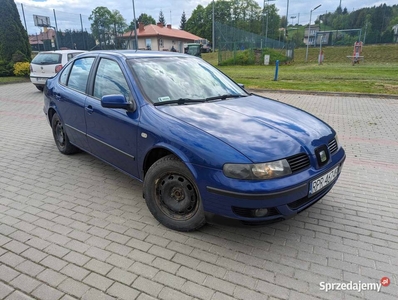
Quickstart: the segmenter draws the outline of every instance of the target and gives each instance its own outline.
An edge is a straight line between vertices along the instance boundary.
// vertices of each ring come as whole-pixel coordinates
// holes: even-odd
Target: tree
[[[205,9],[202,5],[198,5],[194,10],[192,13],[191,17],[187,20],[186,26],[186,30],[198,36],[208,38],[208,37],[205,33],[205,22],[208,21],[205,17],[206,13],[205,14]]]
[[[119,36],[123,34],[127,26],[126,22],[124,18],[118,10],[113,10],[111,16],[111,20],[112,30],[113,40],[116,48],[121,48],[121,41],[119,37]]]
[[[138,22],[141,23],[145,24],[143,25],[156,24],[156,20],[151,16],[146,14],[147,13],[141,13],[141,14],[138,18]]]
[[[285,26],[279,26],[281,23],[281,18],[278,14],[278,10],[274,3],[273,5],[268,5],[264,10],[265,14],[268,14],[268,38],[277,39],[279,38],[279,28]],[[266,28],[266,21],[267,15],[264,15],[264,28]],[[286,16],[285,19],[286,21]]]
[[[101,6],[94,9],[89,17],[89,20],[94,22],[91,24],[91,28],[93,36],[98,40],[101,46],[101,50],[107,44],[109,43],[109,34],[111,30],[111,17],[112,13],[108,8]]]
[[[180,26],[180,30],[185,30],[187,20],[186,17],[185,12],[184,10],[181,17]]]
[[[111,11],[107,8],[102,6],[100,7],[96,7],[92,12],[89,18],[93,23],[91,24],[91,28],[93,36],[100,42],[101,48],[115,48],[118,43],[118,36],[123,33],[127,25],[124,19],[118,10]]]
[[[159,18],[158,22],[163,24],[164,27],[166,25],[166,21],[163,13],[162,10],[161,10],[159,14]]]
[[[217,0],[214,4],[215,22],[227,25],[250,32],[258,34],[264,33],[265,25],[261,8],[255,0],[233,0],[229,1],[223,0]],[[193,12],[191,16],[187,21],[186,26],[186,30],[196,35],[210,40],[212,37],[212,20],[213,4],[212,2],[205,7],[198,5]],[[277,31],[280,17],[278,15],[275,5],[270,5],[267,7],[269,24],[268,30],[269,36],[277,36]]]
[[[0,0],[0,12],[2,16],[0,19],[0,76],[10,76],[12,73],[14,63],[22,61],[31,61],[31,49],[27,33],[22,24],[15,2],[11,0]]]

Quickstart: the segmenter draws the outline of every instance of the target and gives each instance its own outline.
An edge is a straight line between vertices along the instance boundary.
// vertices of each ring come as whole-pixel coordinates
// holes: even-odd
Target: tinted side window
[[[120,67],[116,61],[111,60],[102,58],[100,62],[98,68],[97,73],[95,78],[94,89],[94,97],[101,99],[104,95],[121,94],[125,96],[127,100],[131,100],[131,94],[126,80]]]
[[[63,69],[61,74],[60,77],[59,82],[63,85],[67,85],[67,82],[68,78],[71,68],[72,64],[70,64],[65,68]]]
[[[73,64],[70,74],[68,83],[68,87],[72,88],[81,92],[85,93],[87,84],[87,82],[90,70],[94,60],[94,58],[90,57],[85,58],[77,59]]]

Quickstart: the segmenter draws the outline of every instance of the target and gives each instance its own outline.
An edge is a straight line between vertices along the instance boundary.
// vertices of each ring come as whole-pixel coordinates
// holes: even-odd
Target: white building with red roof
[[[197,40],[201,40],[202,38],[186,31],[172,28],[171,25],[164,26],[161,22],[156,25],[152,24],[145,26],[142,22],[137,29],[138,49],[143,49],[161,51],[171,51],[173,46],[176,51],[180,52],[184,52],[184,44],[188,43],[192,43]],[[123,33],[123,39],[127,39],[127,49],[134,49],[133,45],[135,44],[135,35],[134,31]]]

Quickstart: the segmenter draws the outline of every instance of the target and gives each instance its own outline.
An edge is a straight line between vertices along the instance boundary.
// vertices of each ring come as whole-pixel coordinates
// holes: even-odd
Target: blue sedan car
[[[176,230],[185,231],[196,230],[205,224],[208,219],[217,216],[249,225],[264,224],[289,218],[312,205],[328,193],[338,179],[345,157],[345,153],[339,142],[335,131],[321,120],[297,108],[263,97],[249,93],[214,67],[199,58],[177,53],[142,51],[96,51],[83,54],[67,64],[55,77],[47,80],[44,92],[44,111],[51,126],[56,145],[62,154],[71,154],[81,150],[93,155],[143,183],[143,195],[151,213],[163,225]]]

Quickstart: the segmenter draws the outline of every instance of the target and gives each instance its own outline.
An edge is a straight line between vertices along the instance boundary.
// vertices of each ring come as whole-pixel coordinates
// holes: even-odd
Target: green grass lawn
[[[11,76],[9,77],[0,77],[0,85],[2,84],[17,83],[24,82],[28,82],[30,81],[29,78],[23,77],[19,77]]]
[[[380,45],[364,46],[362,55],[366,58],[354,67],[346,55],[352,55],[353,47],[349,46],[341,47],[324,47],[325,61],[322,65],[317,65],[317,56],[319,52],[319,48],[309,48],[308,63],[305,63],[305,56],[306,48],[295,49],[294,53],[295,57],[294,62],[286,65],[280,65],[278,80],[274,81],[275,65],[263,66],[217,66],[218,62],[218,53],[203,54],[203,59],[216,66],[225,73],[237,82],[244,84],[246,88],[253,89],[288,90],[309,91],[343,92],[358,93],[389,94],[398,95],[398,44],[392,44],[388,45]]]
[[[301,64],[285,65],[279,66],[279,71],[278,80],[274,82],[275,66],[232,66],[220,67],[218,68],[237,82],[242,83],[248,88],[257,89],[284,90],[315,91],[338,92],[366,93],[383,94],[398,94],[398,63],[386,65],[362,64],[353,66],[348,63],[344,64],[336,63],[330,64],[324,63],[323,65],[313,64]]]

